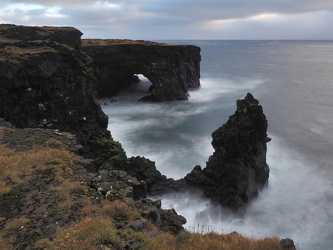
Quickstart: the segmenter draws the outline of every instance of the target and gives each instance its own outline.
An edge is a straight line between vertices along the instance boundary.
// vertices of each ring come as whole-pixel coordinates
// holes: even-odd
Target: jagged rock
[[[213,139],[212,144],[215,150],[212,156],[209,157],[206,168],[202,169],[198,165],[184,178],[190,183],[199,186],[203,189],[206,196],[210,197],[214,203],[218,203],[237,210],[244,208],[246,204],[258,194],[258,190],[262,188],[267,182],[269,175],[269,168],[266,162],[266,153],[267,149],[266,142],[268,141],[267,132],[267,121],[261,106],[258,101],[249,92],[244,99],[237,101],[237,109],[234,115],[230,116],[228,122],[213,132],[212,137]]]
[[[77,45],[81,32],[73,28],[26,27],[22,26],[0,25],[0,116],[17,127],[24,128],[30,127],[51,128],[74,133],[84,142],[92,136],[102,134],[109,137],[107,130],[108,118],[102,111],[95,97],[92,67],[92,59],[80,50],[51,40],[44,43],[36,43],[26,39],[40,39],[58,37],[63,37],[55,40]],[[19,42],[8,43],[4,35],[10,38],[20,39]],[[68,29],[68,35],[64,32]]]
[[[296,249],[296,248],[292,239],[288,238],[284,239],[282,239],[281,238],[280,243],[283,249],[288,249],[293,250],[291,249]]]
[[[26,26],[19,26],[11,24],[2,24],[0,27],[0,40],[12,43],[22,41],[30,41],[31,43],[38,44],[49,43],[54,42],[68,45],[72,47],[77,47],[78,49],[81,45],[81,40],[82,32],[72,27],[56,27],[46,26],[42,27]]]
[[[85,147],[80,150],[89,157],[94,159],[96,168],[111,169],[126,169],[126,155],[120,144],[112,140],[110,133],[107,129],[108,123],[108,118],[103,112],[96,98],[96,89],[103,94],[105,85],[101,79],[115,79],[116,92],[105,82],[114,94],[124,85],[120,82],[128,76],[128,64],[136,65],[135,71],[141,71],[149,77],[154,83],[154,90],[153,99],[159,100],[186,99],[187,89],[199,86],[199,74],[200,48],[193,46],[174,46],[140,41],[127,44],[127,41],[119,45],[114,44],[105,46],[98,45],[92,46],[95,40],[91,40],[89,46],[85,45],[85,49],[94,57],[95,63],[81,48],[81,31],[71,27],[35,27],[21,26],[2,24],[0,28],[0,117],[20,128],[50,128],[75,134],[80,142]],[[110,59],[110,64],[103,65],[103,59]],[[130,68],[131,72],[130,77],[133,77],[134,68]],[[114,58],[107,53],[114,53]],[[128,57],[135,61],[130,63]]]
[[[138,157],[132,157],[128,159],[128,171],[127,169],[128,174],[135,177],[139,180],[144,180],[147,184],[147,188],[150,189],[156,182],[161,181],[165,181],[167,178],[163,175],[156,169],[155,162],[151,161],[148,159],[144,157],[136,156]]]
[[[82,42],[82,49],[88,53],[94,60],[95,71],[97,78],[97,89],[99,96],[112,96],[117,95],[120,89],[130,85],[135,74],[142,74],[149,79],[152,83],[150,90],[151,94],[143,98],[142,101],[157,101],[184,100],[188,100],[188,89],[193,88],[198,88],[200,85],[200,48],[192,45],[175,45],[165,44],[143,41],[119,40],[98,40],[84,39]]]
[[[187,222],[185,217],[182,216],[177,214],[177,212],[173,209],[160,209],[159,212],[161,220],[161,224],[158,226],[160,227],[166,231],[176,234],[181,230],[183,230],[183,226],[181,226]]]
[[[179,180],[175,180],[171,178],[167,178],[166,176],[161,174],[156,168],[155,163],[146,158],[137,156],[138,157],[132,157],[128,159],[128,168],[127,170],[128,174],[136,178],[141,181],[145,181],[147,184],[147,190],[149,194],[153,196],[175,191],[179,191],[186,187],[187,187],[184,179]]]
[[[104,197],[111,200],[122,199],[126,199],[130,201],[137,200],[141,198],[146,197],[146,183],[142,181],[138,181],[137,179],[133,178],[128,175],[124,171],[108,170],[101,170],[96,177],[92,179],[91,186],[101,193]]]

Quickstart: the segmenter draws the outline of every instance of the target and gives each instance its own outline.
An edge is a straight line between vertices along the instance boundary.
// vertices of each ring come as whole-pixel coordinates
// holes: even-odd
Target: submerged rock
[[[237,109],[234,115],[230,116],[226,124],[214,131],[212,135],[212,142],[215,152],[209,158],[206,168],[202,169],[200,166],[196,166],[184,179],[190,183],[199,186],[204,190],[205,195],[211,198],[212,202],[226,206],[230,208],[238,210],[242,208],[252,199],[257,196],[259,190],[264,187],[267,182],[269,175],[269,168],[266,162],[266,154],[267,148],[266,144],[269,140],[267,136],[267,121],[261,106],[258,101],[249,92],[244,99],[237,101]]]

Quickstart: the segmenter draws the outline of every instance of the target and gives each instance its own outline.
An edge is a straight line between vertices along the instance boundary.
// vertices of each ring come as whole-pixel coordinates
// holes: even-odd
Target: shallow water
[[[186,43],[200,46],[202,50],[201,77],[201,89],[190,92],[189,102],[141,103],[135,102],[141,97],[145,95],[150,83],[142,77],[141,83],[121,92],[117,102],[111,103],[107,100],[102,100],[102,108],[109,117],[109,128],[115,140],[121,142],[129,157],[139,155],[144,156],[156,162],[156,166],[163,174],[176,179],[182,177],[198,164],[204,167],[213,150],[211,146],[211,133],[227,121],[229,116],[235,112],[237,99],[242,98],[250,91],[261,103],[269,123],[268,133],[273,139],[268,145],[267,161],[271,170],[268,186],[249,207],[245,217],[241,219],[233,217],[220,208],[211,207],[208,201],[198,194],[193,195],[179,194],[162,198],[163,207],[175,207],[177,212],[185,216],[189,222],[185,225],[189,229],[197,228],[198,224],[223,232],[236,231],[243,234],[256,237],[268,236],[291,237],[299,249],[333,249],[333,243],[333,193],[332,184],[333,122],[333,42],[327,41],[176,41],[176,43]]]

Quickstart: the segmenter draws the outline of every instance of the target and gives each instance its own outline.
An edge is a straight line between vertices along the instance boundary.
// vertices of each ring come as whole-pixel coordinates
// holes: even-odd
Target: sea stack
[[[266,156],[267,148],[266,143],[270,140],[267,136],[267,121],[262,108],[258,101],[249,92],[244,99],[237,101],[237,109],[234,115],[230,116],[228,121],[222,126],[212,133],[212,142],[215,152],[210,157],[204,170],[200,166],[196,166],[185,178],[190,183],[201,187],[206,195],[215,203],[240,211],[252,199],[257,196],[259,190],[264,187],[267,183],[269,175],[269,167],[266,162]]]

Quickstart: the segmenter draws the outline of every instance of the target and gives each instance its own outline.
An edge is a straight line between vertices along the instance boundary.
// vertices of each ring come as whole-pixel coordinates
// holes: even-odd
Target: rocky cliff
[[[34,162],[20,165],[23,174],[15,170],[19,177],[14,177],[3,169],[4,165],[0,161],[0,204],[2,208],[0,216],[0,227],[25,216],[30,220],[38,223],[25,228],[23,232],[11,231],[8,235],[18,236],[16,246],[20,249],[25,249],[42,236],[50,237],[58,226],[68,226],[83,215],[78,213],[81,209],[84,196],[95,201],[100,205],[106,201],[117,201],[139,207],[140,213],[133,220],[133,227],[143,229],[143,222],[149,220],[159,227],[178,232],[186,221],[173,210],[160,210],[160,203],[146,199],[146,183],[138,181],[118,169],[127,170],[128,160],[124,151],[119,143],[114,141],[107,129],[108,118],[102,111],[96,96],[96,85],[92,58],[80,49],[80,32],[73,28],[29,27],[10,25],[0,25],[0,147],[8,152],[6,145],[10,147],[10,156],[23,151],[22,155],[26,158],[25,150],[33,150],[32,146],[37,148],[44,147],[46,151],[40,155],[49,156],[50,147],[72,150],[86,158],[78,164],[76,157],[71,155],[76,163],[67,167],[69,175],[75,174],[71,177],[65,174],[64,190],[72,195],[68,183],[75,179],[82,181],[75,184],[94,193],[73,195],[80,200],[70,211],[61,209],[60,203],[66,201],[60,196],[54,196],[54,190],[63,188],[58,185],[64,181],[63,177],[55,178],[55,172],[61,172],[64,166],[59,165],[59,161],[72,162],[68,156],[46,162],[41,168]],[[3,234],[1,230],[0,235],[0,248],[4,250],[2,243]],[[50,217],[45,208],[55,209]],[[49,198],[56,198],[49,204]],[[23,241],[28,245],[21,246]],[[13,124],[17,130],[7,123]],[[6,162],[5,168],[10,165]],[[31,196],[36,199],[31,201]]]
[[[247,203],[252,199],[257,196],[259,190],[267,183],[269,175],[269,168],[266,162],[266,154],[267,148],[266,143],[270,140],[267,136],[267,121],[261,106],[258,101],[249,92],[244,99],[237,101],[237,109],[234,115],[230,116],[229,121],[212,133],[212,144],[215,150],[212,156],[210,156],[206,166],[203,170],[200,166],[197,166],[184,178],[190,183],[201,187],[206,195],[215,203],[238,210],[244,208]]]
[[[82,42],[82,49],[88,53],[93,58],[97,80],[97,90],[99,96],[112,96],[117,94],[120,89],[130,85],[135,74],[142,74],[149,79],[152,84],[150,88],[150,94],[147,89],[147,96],[142,99],[142,101],[157,101],[188,100],[188,90],[192,88],[198,88],[200,85],[200,48],[195,46],[187,45],[174,45],[142,41],[120,40],[98,40],[84,39]]]
[[[143,99],[152,101],[183,100],[187,98],[187,89],[199,87],[200,49],[194,46],[164,45],[148,42],[101,40],[84,41],[82,51],[80,37],[82,33],[74,28],[26,27],[11,25],[0,25],[0,145],[6,157],[22,156],[23,162],[15,173],[1,172],[0,189],[0,220],[0,227],[5,228],[7,232],[0,232],[0,248],[5,250],[2,239],[6,238],[19,249],[30,249],[35,242],[38,249],[57,245],[57,240],[69,242],[68,238],[54,235],[61,225],[65,228],[82,219],[77,225],[78,229],[86,221],[86,216],[97,220],[109,213],[111,208],[118,210],[112,214],[116,229],[143,231],[148,220],[164,230],[175,233],[182,229],[186,219],[178,215],[175,210],[162,210],[160,202],[146,199],[146,194],[160,194],[164,192],[178,191],[195,186],[203,189],[205,193],[213,202],[237,209],[244,207],[267,182],[269,169],[266,163],[267,121],[259,103],[250,93],[242,100],[237,101],[237,111],[230,117],[229,121],[213,133],[214,154],[209,158],[206,168],[196,167],[183,179],[176,181],[168,179],[157,170],[153,162],[143,157],[133,157],[128,159],[120,144],[114,141],[107,129],[108,121],[96,98],[96,90],[111,96],[130,82],[134,74],[143,74],[153,83],[151,95]],[[133,245],[127,231],[117,231],[118,241],[102,240],[98,247],[136,249],[142,247],[145,243],[140,239]],[[40,166],[40,159],[59,149],[64,149],[82,154],[85,158],[63,152],[55,161],[52,157]],[[33,163],[25,164],[26,155],[36,155],[40,157],[35,157]]]
[[[0,30],[0,116],[20,128],[27,127],[54,128],[64,131],[72,132],[78,135],[82,141],[86,141],[94,135],[110,136],[107,131],[108,118],[102,111],[95,96],[95,92],[92,59],[79,49],[81,32],[73,28],[26,27],[10,25],[1,25]]]
[[[95,169],[118,169],[125,170],[134,177],[147,183],[148,193],[153,194],[182,189],[185,185],[196,185],[202,187],[206,194],[212,201],[234,208],[242,207],[258,194],[258,189],[266,184],[269,169],[266,163],[267,122],[261,107],[252,95],[248,94],[245,99],[237,101],[237,110],[227,123],[213,133],[213,146],[215,150],[204,169],[198,166],[182,180],[175,182],[158,172],[153,162],[141,157],[128,159],[120,144],[114,141],[107,130],[108,120],[96,99],[96,87],[101,93],[104,87],[114,92],[128,83],[120,80],[131,79],[135,73],[144,73],[153,83],[153,93],[147,99],[159,101],[186,98],[187,88],[199,86],[199,73],[200,50],[193,46],[178,46],[143,42],[111,40],[84,40],[83,47],[86,53],[80,49],[79,37],[81,33],[73,28],[29,27],[25,31],[24,27],[12,25],[0,25],[0,117],[21,128],[33,127],[57,129],[75,134],[83,146],[82,151],[89,157],[94,159]],[[107,82],[113,78],[116,82]]]
[[[70,46],[79,48],[81,45],[81,40],[82,32],[72,27],[46,27],[20,26],[9,24],[0,24],[0,38],[2,42],[7,42],[30,41],[36,41],[34,42],[49,40],[57,43],[69,45]]]

